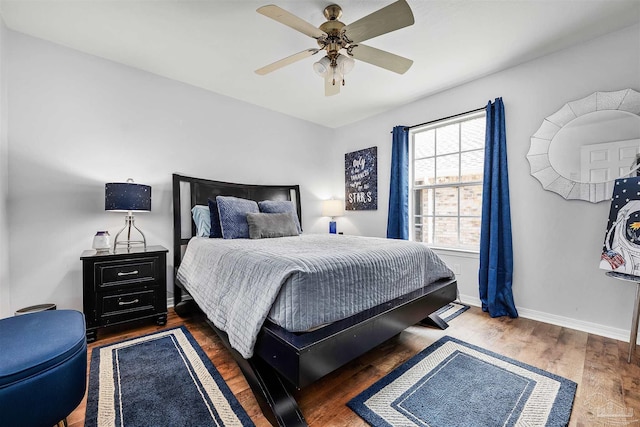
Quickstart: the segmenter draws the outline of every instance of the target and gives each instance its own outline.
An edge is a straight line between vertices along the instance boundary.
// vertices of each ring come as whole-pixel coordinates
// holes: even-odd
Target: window
[[[424,242],[432,247],[479,251],[482,202],[482,188],[484,161],[485,131],[485,112],[481,111],[438,122],[410,130],[410,215],[411,239]]]

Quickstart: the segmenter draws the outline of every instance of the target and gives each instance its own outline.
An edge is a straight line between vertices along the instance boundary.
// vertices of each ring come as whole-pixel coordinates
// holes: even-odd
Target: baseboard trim
[[[583,321],[566,317],[529,309],[520,307],[516,307],[518,311],[519,316],[525,318],[555,325],[593,334],[625,342],[629,342],[630,330],[615,328],[610,327],[590,322]],[[481,308],[481,302],[479,298],[465,295],[460,295],[460,302]],[[640,338],[636,343],[640,345]]]

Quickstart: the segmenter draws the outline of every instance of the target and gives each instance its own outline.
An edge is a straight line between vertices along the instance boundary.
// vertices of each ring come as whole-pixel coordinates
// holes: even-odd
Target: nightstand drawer
[[[122,294],[103,296],[101,301],[102,311],[102,316],[110,316],[146,310],[154,311],[156,300],[155,290],[147,290],[142,291]]]
[[[143,260],[125,260],[117,262],[99,262],[95,264],[96,284],[98,288],[108,287],[125,284],[130,282],[137,283],[154,282],[158,276],[158,269],[157,258],[147,258]]]

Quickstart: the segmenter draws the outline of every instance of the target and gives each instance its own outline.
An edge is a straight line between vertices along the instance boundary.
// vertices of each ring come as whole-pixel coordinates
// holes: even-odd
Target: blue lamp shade
[[[105,183],[105,210],[110,211],[151,211],[151,186],[129,182],[125,183]]]

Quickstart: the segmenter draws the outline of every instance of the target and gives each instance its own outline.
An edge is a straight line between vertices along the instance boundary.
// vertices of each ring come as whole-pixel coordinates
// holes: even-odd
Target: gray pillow
[[[299,233],[293,216],[289,213],[247,213],[246,217],[249,228],[249,236],[251,239],[270,238],[292,236],[297,236]]]

